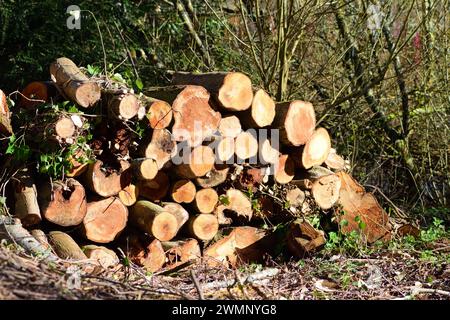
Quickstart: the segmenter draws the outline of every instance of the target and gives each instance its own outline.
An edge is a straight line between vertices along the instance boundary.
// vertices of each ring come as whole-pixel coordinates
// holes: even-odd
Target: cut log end
[[[330,151],[331,145],[330,137],[327,130],[323,128],[318,128],[313,134],[307,142],[304,147],[301,158],[302,165],[306,170],[316,165],[322,164],[327,158]]]
[[[227,178],[229,170],[230,170],[228,166],[223,167],[215,166],[210,170],[210,171],[206,173],[206,175],[195,179],[195,180],[197,184],[198,185],[203,188],[210,188],[215,187],[225,182]]]
[[[238,117],[233,115],[231,116],[227,116],[222,118],[219,124],[218,130],[221,136],[224,137],[228,137],[233,138],[237,137],[242,130],[240,121]]]
[[[162,169],[165,165],[177,151],[176,142],[172,140],[172,136],[169,130],[165,129],[155,129],[152,134],[152,139],[150,143],[147,147],[145,151],[145,157],[156,161],[158,169]]]
[[[237,72],[233,72],[227,74],[224,78],[223,83],[219,90],[218,95],[218,99],[222,106],[228,110],[237,111],[242,111],[248,109],[251,105],[253,98],[253,91],[251,81],[249,77],[244,74]]]
[[[290,251],[295,257],[299,258],[303,258],[308,255],[312,253],[321,249],[325,245],[326,241],[323,231],[316,230],[313,226],[306,221],[301,221],[297,220],[291,224],[288,232],[287,239],[287,246]]]
[[[164,101],[158,100],[151,103],[150,107],[147,113],[147,118],[149,121],[151,128],[156,129],[163,129],[168,127],[172,121],[173,115],[172,109],[171,105]]]
[[[200,213],[212,213],[218,202],[218,195],[217,193],[214,189],[210,188],[206,188],[208,189],[203,189],[199,190],[195,196],[195,205],[197,209]]]
[[[313,182],[311,191],[314,198],[317,204],[321,209],[325,210],[329,209],[334,206],[334,204],[338,201],[339,195],[339,191],[341,187],[341,181],[338,176],[334,175],[327,175],[329,176],[324,176],[318,179]]]
[[[275,117],[275,102],[263,89],[259,89],[254,95],[251,107],[251,122],[247,124],[247,126],[256,127],[265,127],[271,125]]]
[[[178,203],[190,203],[195,200],[194,199],[196,194],[196,188],[193,182],[189,180],[185,179],[180,180],[176,181],[172,187],[171,195],[173,200]]]
[[[169,190],[170,184],[167,174],[162,171],[159,171],[154,179],[148,180],[141,180],[138,182],[139,194],[142,197],[153,201],[161,199],[165,197]]]
[[[109,108],[113,116],[119,119],[128,120],[136,116],[140,107],[138,98],[133,94],[126,94],[124,95],[118,95],[112,98],[109,105]]]
[[[203,146],[201,145],[193,149],[189,155],[187,162],[177,166],[176,171],[180,176],[184,178],[191,179],[203,176],[213,169],[215,161],[215,156],[213,150],[208,146]]]
[[[95,192],[99,195],[105,197],[116,195],[125,187],[130,184],[130,180],[131,176],[129,174],[125,174],[124,170],[128,169],[128,163],[124,161],[120,162],[120,169],[109,167],[105,169],[102,160],[98,160],[94,163],[90,164],[87,170],[85,178],[88,186],[91,190]]]
[[[129,184],[129,185],[122,189],[118,194],[118,196],[121,201],[124,205],[128,207],[133,205],[136,202],[139,195],[139,188],[137,185],[133,184]]]
[[[144,160],[133,161],[132,165],[138,178],[142,180],[148,179],[147,180],[155,178],[159,170],[158,165],[156,160],[152,159],[142,159]]]
[[[72,137],[75,133],[76,128],[73,122],[70,118],[62,117],[64,118],[62,118],[56,122],[55,129],[57,136],[64,139]]]
[[[295,173],[295,165],[292,159],[289,155],[281,155],[278,160],[278,162],[275,166],[275,171],[274,178],[277,183],[284,184],[288,183],[293,180]]]
[[[216,216],[209,214],[200,214],[190,218],[187,223],[188,227],[188,231],[190,235],[198,239],[206,241],[214,238],[217,233],[219,228],[219,224]]]
[[[254,135],[249,132],[241,132],[237,137],[235,141],[235,153],[238,158],[244,160],[248,159],[257,155],[258,151],[258,142]]]
[[[235,153],[235,142],[234,138],[228,137],[222,137],[224,138],[220,138],[220,140],[216,148],[216,152],[215,154],[218,161],[218,163],[228,163]]]
[[[327,158],[325,161],[326,166],[331,169],[337,171],[341,171],[345,169],[346,165],[345,161],[341,156],[337,154],[335,149],[331,148]]]

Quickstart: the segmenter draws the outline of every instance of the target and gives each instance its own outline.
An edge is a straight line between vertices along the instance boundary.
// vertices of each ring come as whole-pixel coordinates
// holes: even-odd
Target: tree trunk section
[[[85,175],[86,184],[90,190],[94,192],[103,197],[108,197],[116,195],[125,187],[130,184],[131,176],[125,173],[125,170],[128,169],[128,163],[124,161],[120,161],[120,169],[109,167],[104,166],[104,163],[100,160],[98,160],[94,163],[90,164]]]
[[[214,189],[210,188],[205,188],[207,189],[202,189],[197,192],[195,196],[195,201],[194,203],[196,208],[198,212],[203,213],[212,213],[218,203],[219,198],[217,193]]]
[[[346,165],[345,161],[341,156],[337,154],[335,149],[330,147],[330,151],[326,160],[325,161],[326,166],[330,169],[336,171],[341,171],[345,169]]]
[[[172,121],[173,115],[172,108],[170,104],[164,101],[150,98],[145,96],[145,101],[149,107],[147,112],[146,116],[152,129],[163,129],[169,127]]]
[[[50,69],[51,78],[63,91],[67,97],[82,107],[87,108],[91,107],[99,101],[101,97],[101,93],[100,88],[96,82],[90,81],[88,77],[84,75],[76,65],[70,59],[62,57],[64,58],[59,58],[51,64]]]
[[[324,176],[314,181],[312,185],[311,193],[314,199],[317,204],[321,209],[325,210],[329,209],[335,205],[338,200],[339,196],[339,191],[341,187],[341,181],[337,175],[332,175]]]
[[[148,233],[160,241],[168,241],[175,237],[178,230],[178,221],[174,215],[160,206],[149,201],[139,200],[131,209],[130,218],[130,222],[141,230]]]
[[[201,252],[199,244],[196,239],[185,239],[183,240],[166,242],[162,242],[162,246],[166,254],[168,262],[168,269],[172,269],[186,262],[194,260],[201,258]]]
[[[220,137],[217,145],[215,154],[217,159],[217,163],[230,163],[228,162],[234,163],[235,145],[235,139],[230,137]]]
[[[219,228],[219,224],[217,219],[215,215],[209,214],[200,214],[190,217],[187,223],[187,231],[189,235],[197,239],[206,241],[214,238],[217,233]]]
[[[108,243],[116,239],[126,226],[128,218],[128,208],[117,198],[111,197],[104,199],[88,203],[87,209],[87,213],[83,221],[84,233],[85,237],[93,242],[102,243]]]
[[[155,129],[152,134],[152,138],[150,143],[147,147],[145,151],[145,157],[156,161],[158,169],[162,169],[166,163],[170,160],[172,156],[176,154],[177,150],[176,142],[172,138],[170,131],[166,129]]]
[[[259,89],[254,95],[250,109],[245,110],[240,117],[242,125],[247,129],[252,128],[262,128],[271,125],[275,117],[275,102],[263,89]]]
[[[54,83],[50,81],[35,81],[30,83],[22,90],[20,99],[18,105],[23,108],[30,110],[34,109],[38,106],[51,101],[52,98],[56,98],[58,95],[58,91]]]
[[[256,137],[251,133],[247,131],[248,132],[242,132],[236,137],[235,142],[235,153],[238,158],[242,160],[246,160],[251,158],[257,156],[258,152],[258,141]]]
[[[149,158],[145,158],[147,159],[141,159],[132,161],[132,167],[134,170],[135,176],[140,180],[150,180],[155,178],[159,170],[157,161],[155,159]]]
[[[65,181],[49,181],[40,186],[38,197],[40,208],[43,216],[49,221],[55,224],[66,227],[79,225],[83,220],[87,212],[87,206],[85,189],[77,180],[70,178]]]
[[[287,237],[287,246],[290,252],[297,258],[301,259],[321,249],[325,245],[326,241],[323,231],[317,230],[306,221],[297,220],[290,225]]]
[[[102,246],[92,245],[87,245],[82,247],[83,252],[87,257],[87,258],[92,260],[99,264],[102,267],[106,269],[112,267],[116,266],[120,262],[117,254],[113,251],[107,248]]]
[[[131,183],[120,191],[118,194],[118,196],[121,201],[125,206],[129,207],[135,204],[139,196],[139,188],[136,184]]]
[[[177,233],[189,219],[189,214],[183,207],[183,206],[177,203],[167,202],[165,202],[163,206],[164,211],[166,211],[170,213],[176,217],[177,223],[178,228]]]
[[[274,179],[277,183],[284,184],[288,183],[293,180],[293,179],[295,175],[295,164],[290,155],[281,155],[278,160],[278,163],[275,164],[275,170]]]
[[[311,167],[320,165],[327,159],[331,146],[330,137],[326,129],[322,128],[318,128],[313,134],[301,150],[301,158],[299,154],[300,150],[292,156],[297,159],[297,166],[306,169],[310,169]]]
[[[242,111],[249,108],[253,99],[253,91],[250,78],[240,72],[220,73],[213,73],[197,74],[177,72],[173,75],[172,83],[178,85],[195,85],[204,87],[208,90],[224,109],[232,111]]]
[[[76,242],[75,242],[71,236],[66,233],[58,231],[51,231],[48,236],[50,244],[58,256],[62,259],[82,260],[86,260],[87,256],[83,252]]]
[[[123,120],[129,120],[135,117],[138,113],[140,106],[139,101],[135,95],[130,93],[125,94],[116,94],[108,98],[108,113],[112,119]]]
[[[195,179],[197,185],[203,188],[210,188],[218,186],[226,181],[228,174],[229,170],[229,166],[221,166],[215,165],[212,169],[203,176]]]
[[[15,181],[13,180],[14,191],[15,201],[15,206],[14,215],[21,220],[22,225],[26,227],[30,226],[35,225],[41,222],[41,214],[37,198],[37,190],[33,180],[30,173],[28,169],[22,169],[18,174]]]
[[[238,136],[242,131],[242,129],[240,121],[238,117],[234,115],[229,115],[231,116],[226,116],[221,118],[219,125],[218,130],[221,136],[224,137],[234,138]]]
[[[191,181],[186,179],[182,179],[175,182],[172,187],[171,192],[171,196],[174,201],[178,203],[190,203],[194,201],[196,193],[196,189],[195,184]]]

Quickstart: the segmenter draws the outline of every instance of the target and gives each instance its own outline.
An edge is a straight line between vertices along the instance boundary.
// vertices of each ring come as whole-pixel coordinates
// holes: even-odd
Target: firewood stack
[[[239,72],[195,74],[189,73],[174,73],[172,86],[146,89],[140,94],[105,77],[88,78],[69,58],[58,58],[50,67],[51,81],[30,83],[23,91],[17,105],[20,111],[36,115],[46,106],[67,101],[74,103],[80,112],[53,110],[50,123],[28,123],[25,138],[35,143],[32,149],[42,153],[42,143],[71,150],[69,168],[64,168],[56,181],[37,169],[34,161],[21,166],[13,181],[14,206],[11,211],[36,238],[39,242],[51,245],[56,254],[65,259],[94,259],[105,267],[117,263],[119,248],[134,262],[152,272],[176,267],[203,258],[208,264],[235,267],[242,263],[261,260],[280,254],[301,258],[317,251],[326,243],[326,231],[310,224],[308,217],[317,216],[334,220],[343,233],[354,230],[361,232],[368,243],[388,239],[390,232],[388,216],[371,193],[367,193],[347,172],[348,164],[332,147],[330,136],[325,128],[317,127],[313,104],[303,101],[276,102],[262,89],[254,88],[249,77]],[[11,133],[10,116],[4,93],[0,91],[0,129],[5,134]],[[80,137],[84,137],[90,148],[76,148]]]

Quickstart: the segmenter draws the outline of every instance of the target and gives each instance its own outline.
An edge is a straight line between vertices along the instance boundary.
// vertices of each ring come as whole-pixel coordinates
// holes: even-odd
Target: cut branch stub
[[[161,198],[165,197],[169,189],[170,183],[167,174],[162,171],[159,171],[154,179],[148,180],[141,180],[138,182],[139,194],[140,196],[153,201],[163,199]]]
[[[366,193],[363,187],[348,174],[342,171],[336,174],[341,181],[341,186],[340,190],[339,203],[343,209],[338,208],[335,212],[337,219],[341,226],[341,231],[344,233],[355,231],[363,233],[367,239],[368,243],[372,243],[378,240],[383,240],[390,232],[391,228],[388,215],[379,204],[375,197],[370,193]],[[341,223],[344,219],[346,223]]]
[[[62,57],[64,58],[59,58],[50,65],[50,72],[52,80],[64,91],[65,95],[82,107],[87,108],[92,106],[99,101],[101,97],[101,93],[99,85],[95,81],[90,81],[88,77],[82,73],[78,67],[70,59]]]
[[[83,220],[87,212],[87,207],[85,191],[84,187],[75,179],[70,178],[65,181],[58,181],[46,182],[40,187],[38,195],[40,207],[43,215],[47,220],[61,226],[75,226],[80,224]]]
[[[162,169],[166,163],[170,160],[172,156],[176,154],[177,150],[176,142],[172,138],[170,131],[166,129],[155,129],[152,134],[152,138],[150,143],[147,147],[145,151],[145,157],[156,161],[158,169]]]
[[[85,176],[86,183],[90,190],[94,191],[99,195],[103,197],[107,197],[111,196],[116,195],[125,187],[130,184],[131,176],[124,171],[130,166],[127,162],[123,161],[120,162],[121,169],[108,167],[104,168],[102,160],[98,160],[94,163],[90,164]]]
[[[213,110],[209,104],[209,94],[203,87],[195,86],[187,86],[177,97],[172,105],[173,109],[175,122],[172,129],[172,133],[175,141],[187,141],[188,145],[192,147],[200,145],[205,139],[212,136],[216,131],[219,125],[221,118],[221,114]]]
[[[8,135],[12,133],[13,132],[11,124],[11,116],[8,105],[7,101],[6,96],[2,90],[0,88],[0,133],[6,134]]]
[[[162,129],[167,128],[170,124],[172,120],[173,116],[172,108],[170,104],[164,101],[149,98],[147,99],[151,99],[149,108],[146,115],[149,122],[151,128],[156,129]]]
[[[136,116],[138,112],[140,106],[139,101],[135,95],[130,93],[125,94],[117,94],[111,97],[109,101],[108,108],[109,114],[114,118],[121,120],[128,120]]]
[[[313,182],[311,192],[317,204],[321,209],[326,210],[331,208],[338,201],[339,195],[339,191],[341,187],[341,181],[338,176],[334,175],[329,175],[321,177]]]
[[[239,118],[236,116],[232,115],[230,116],[226,116],[221,118],[219,125],[218,130],[221,136],[224,137],[234,138],[237,137],[242,130],[241,124]]]
[[[322,164],[327,158],[331,147],[330,137],[327,130],[323,128],[318,128],[313,134],[307,142],[304,147],[302,151],[301,158],[301,166],[306,169],[308,169],[314,166]]]
[[[254,95],[252,103],[251,108],[243,112],[242,116],[240,117],[242,125],[246,128],[260,128],[265,127],[271,125],[275,117],[275,102],[263,89],[259,89]]]
[[[199,177],[201,177],[208,173],[214,166],[215,160],[215,156],[213,150],[208,146],[201,145],[192,149],[188,155],[183,154],[183,163],[176,167],[176,173],[181,177],[189,179],[193,179]]]
[[[305,144],[313,133],[316,123],[316,121],[314,109],[311,103],[297,100],[290,102],[286,102],[277,104],[275,109],[276,113],[272,126],[272,127],[280,130],[280,140],[282,144],[289,146],[299,146]]]
[[[191,181],[186,179],[182,179],[177,181],[173,184],[171,192],[171,196],[174,201],[178,203],[190,203],[194,200],[196,193],[196,189],[195,184]]]
[[[88,239],[94,242],[101,243],[108,243],[114,240],[120,234],[127,224],[128,216],[128,208],[117,198],[112,197],[88,203],[87,208],[87,213],[83,220],[84,235]]]
[[[217,233],[219,228],[219,224],[216,216],[212,214],[198,214],[190,217],[187,223],[187,231],[189,235],[196,238],[200,240],[204,240],[205,241],[213,239]]]
[[[172,81],[175,85],[196,85],[204,87],[210,92],[223,108],[232,111],[242,111],[248,109],[252,103],[253,95],[253,91],[251,81],[249,77],[239,72],[221,73],[215,73],[195,74],[182,72],[178,72],[174,74]]]
[[[149,201],[140,200],[131,208],[130,217],[130,222],[141,230],[148,233],[160,241],[168,241],[175,237],[178,230],[178,221],[174,215],[160,206]]]

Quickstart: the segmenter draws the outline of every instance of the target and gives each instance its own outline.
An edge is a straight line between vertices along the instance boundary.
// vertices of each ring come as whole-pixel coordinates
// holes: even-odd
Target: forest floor
[[[399,299],[450,299],[450,241],[447,234],[443,237],[427,242],[410,239],[393,241],[383,248],[360,251],[357,256],[337,250],[318,253],[312,257],[300,260],[280,263],[270,260],[263,265],[255,264],[247,265],[236,270],[224,268],[212,269],[201,262],[172,271],[149,274],[126,261],[113,269],[106,270],[81,262],[76,264],[64,262],[46,263],[26,255],[13,244],[0,246],[0,299],[197,299],[201,297],[207,299]]]

